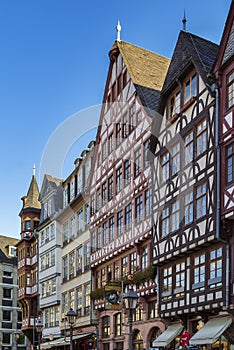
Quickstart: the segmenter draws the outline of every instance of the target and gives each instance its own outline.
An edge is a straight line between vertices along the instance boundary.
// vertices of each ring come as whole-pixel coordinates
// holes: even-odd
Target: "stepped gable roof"
[[[41,209],[41,204],[39,201],[39,191],[35,175],[33,175],[32,178],[27,195],[23,197],[22,198],[23,204],[23,208],[21,209],[33,208],[37,209]]]
[[[16,257],[9,256],[9,246],[16,246],[19,241],[18,239],[1,235],[0,236],[0,261],[9,262],[9,261],[14,262],[18,261]]]
[[[183,71],[189,63],[189,62],[193,62],[194,66],[198,71],[202,78],[204,82],[208,82],[207,74],[211,72],[214,63],[218,53],[219,46],[216,44],[210,41],[185,31],[181,31],[178,38],[177,42],[171,61],[165,81],[162,89],[162,93],[165,93],[168,88],[173,84],[175,80]]]
[[[112,47],[110,53],[114,50],[118,49],[121,54],[127,69],[132,81],[136,88],[138,94],[144,106],[150,108],[155,109],[156,103],[159,99],[160,94],[168,68],[170,63],[169,59],[160,55],[147,50],[126,42],[122,41],[116,41]]]

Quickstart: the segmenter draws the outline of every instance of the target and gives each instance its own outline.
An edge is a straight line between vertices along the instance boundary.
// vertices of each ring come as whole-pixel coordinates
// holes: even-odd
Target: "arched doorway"
[[[153,347],[153,344],[152,344],[155,339],[161,334],[161,330],[157,327],[153,327],[155,328],[152,328],[148,338],[149,340],[149,347]]]
[[[141,332],[139,330],[135,330],[133,334],[133,350],[143,350],[143,338]]]

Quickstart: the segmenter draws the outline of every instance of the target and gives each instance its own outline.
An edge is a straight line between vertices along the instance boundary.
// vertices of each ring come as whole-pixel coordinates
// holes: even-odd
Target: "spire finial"
[[[186,26],[187,18],[186,20],[185,9],[184,12],[184,16],[182,21],[183,25],[183,31],[187,32],[186,31]]]
[[[120,24],[119,19],[116,27],[117,33],[117,41],[118,41],[122,40],[120,38],[121,27],[122,28]]]
[[[36,168],[34,163],[33,170],[33,176],[37,175],[36,174]]]

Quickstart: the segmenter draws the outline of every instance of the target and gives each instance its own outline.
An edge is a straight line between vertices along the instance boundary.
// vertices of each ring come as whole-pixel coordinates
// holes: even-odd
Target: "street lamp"
[[[73,325],[75,321],[75,316],[76,318],[77,314],[71,307],[70,309],[66,315],[65,315],[68,319],[68,320],[70,327],[70,350],[73,350]]]
[[[129,322],[129,350],[133,350],[132,333],[133,314],[133,311],[136,309],[138,297],[137,293],[134,291],[132,286],[129,286],[128,292],[126,293],[125,294],[123,298],[125,301],[125,305],[127,310],[129,310],[128,318]]]
[[[37,322],[36,326],[36,330],[38,334],[38,350],[40,350],[41,336],[42,331],[43,327],[43,325],[40,319],[38,319]]]

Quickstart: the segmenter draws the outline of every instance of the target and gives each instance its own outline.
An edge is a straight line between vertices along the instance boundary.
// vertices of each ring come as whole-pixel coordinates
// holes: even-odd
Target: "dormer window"
[[[196,73],[192,75],[191,75],[187,81],[186,82],[184,88],[184,103],[188,102],[191,98],[197,95],[197,75]]]
[[[9,256],[12,257],[16,257],[17,255],[16,247],[14,246],[9,246]]]

